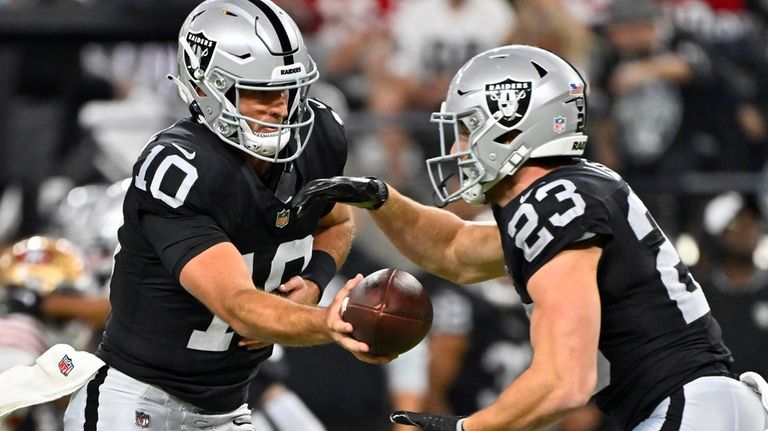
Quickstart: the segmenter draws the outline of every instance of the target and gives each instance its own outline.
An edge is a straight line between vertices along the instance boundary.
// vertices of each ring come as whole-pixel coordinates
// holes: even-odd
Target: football
[[[431,301],[427,293],[418,280],[408,272],[392,268],[385,268],[372,273],[363,279],[351,292],[342,305],[342,318],[353,325],[352,337],[369,345],[370,353],[381,355],[395,355],[408,351],[419,343],[427,334],[432,324],[433,312]]]

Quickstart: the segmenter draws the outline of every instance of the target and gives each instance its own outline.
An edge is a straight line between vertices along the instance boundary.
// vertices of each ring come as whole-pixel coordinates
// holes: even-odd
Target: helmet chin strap
[[[520,167],[528,158],[527,156],[531,151],[526,145],[521,145],[516,151],[512,153],[507,161],[502,167],[494,179],[486,182],[480,182],[470,187],[462,193],[462,199],[471,205],[482,205],[488,203],[484,194],[505,177],[512,174],[517,171]]]

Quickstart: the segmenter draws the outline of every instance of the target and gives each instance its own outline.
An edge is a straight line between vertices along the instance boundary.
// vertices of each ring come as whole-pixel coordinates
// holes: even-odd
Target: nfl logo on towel
[[[64,355],[62,359],[59,361],[58,366],[59,370],[64,377],[68,376],[73,369],[74,367],[72,360],[66,355]]]
[[[141,428],[149,428],[151,421],[149,414],[143,411],[137,410],[135,412],[135,424]]]

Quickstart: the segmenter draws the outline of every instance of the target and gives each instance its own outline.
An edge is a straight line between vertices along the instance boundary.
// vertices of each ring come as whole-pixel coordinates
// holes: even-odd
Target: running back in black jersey
[[[127,192],[123,207],[124,223],[118,232],[119,244],[111,286],[112,313],[97,353],[107,364],[143,382],[158,386],[169,393],[206,410],[218,412],[232,411],[244,402],[246,387],[261,363],[271,354],[271,347],[253,351],[238,346],[239,336],[179,284],[180,271],[192,258],[217,243],[232,241],[251,269],[255,285],[270,291],[303,270],[310,258],[317,221],[332,210],[332,204],[319,203],[297,218],[285,200],[277,197],[281,191],[291,195],[308,180],[342,174],[347,156],[347,143],[343,127],[336,114],[318,101],[309,104],[315,112],[314,128],[305,150],[289,170],[285,165],[274,165],[269,180],[262,180],[249,165],[244,153],[220,141],[205,125],[186,119],[157,134],[143,150],[133,169],[133,183]]]
[[[599,244],[603,250],[598,269],[597,279],[602,312],[599,343],[597,404],[618,420],[625,429],[630,429],[649,414],[659,402],[685,383],[702,376],[728,372],[732,359],[721,338],[720,328],[712,316],[702,290],[636,194],[617,174],[601,165],[576,158],[573,163],[556,169],[536,181],[505,207],[494,207],[494,214],[500,227],[507,268],[519,293],[528,307],[534,307],[526,287],[533,274],[562,250],[584,243]],[[549,287],[553,289],[568,289],[567,285]]]

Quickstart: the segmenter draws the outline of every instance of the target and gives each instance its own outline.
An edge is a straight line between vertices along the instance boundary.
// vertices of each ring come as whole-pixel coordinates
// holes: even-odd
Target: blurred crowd
[[[428,116],[439,109],[449,81],[459,66],[476,53],[505,43],[530,44],[558,53],[579,69],[589,84],[588,157],[615,169],[630,181],[673,241],[701,284],[736,357],[735,370],[767,373],[768,342],[768,249],[765,226],[768,203],[768,82],[760,77],[768,73],[768,0],[276,0],[300,25],[322,76],[311,93],[341,114],[350,138],[349,175],[377,175],[419,201],[431,202],[431,189],[422,163],[437,153],[439,137]],[[176,41],[22,40],[0,43],[0,242],[6,245],[0,259],[0,371],[29,361],[57,341],[92,350],[108,312],[108,284],[125,183],[136,155],[152,135],[186,110],[166,75],[175,72]],[[318,427],[334,431],[397,430],[385,419],[392,407],[465,415],[489,403],[530,361],[527,320],[513,289],[503,280],[466,288],[423,273],[419,278],[431,293],[435,314],[433,327],[425,343],[384,368],[360,363],[335,345],[281,351],[266,387],[276,382],[295,393],[318,419]],[[391,266],[418,271],[394,250],[361,212],[360,233],[342,273],[347,277]],[[41,8],[152,7],[153,2],[122,0],[0,0],[0,12]],[[47,405],[4,420],[0,430],[59,430],[59,405]],[[568,417],[554,429],[562,431],[616,430],[597,410],[589,406]],[[488,217],[460,202],[448,207],[464,219]],[[267,404],[270,392],[262,387],[254,404]],[[192,9],[197,0],[171,2]]]

